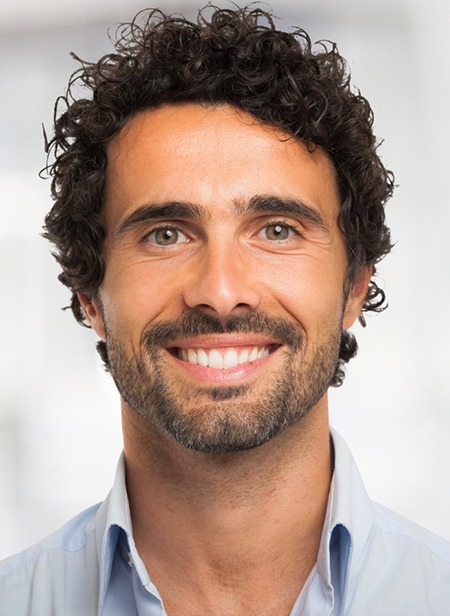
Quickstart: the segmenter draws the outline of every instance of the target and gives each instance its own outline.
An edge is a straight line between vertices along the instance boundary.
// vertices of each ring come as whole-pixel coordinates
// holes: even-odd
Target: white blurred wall
[[[395,171],[399,187],[388,207],[388,217],[397,246],[378,270],[391,304],[385,314],[369,319],[367,330],[356,329],[361,353],[350,363],[345,386],[331,394],[331,419],[352,447],[372,497],[450,539],[450,374],[449,363],[450,332],[447,311],[450,301],[450,284],[448,251],[450,140],[449,11],[443,0],[396,1],[346,0],[274,0],[275,13],[289,24],[305,27],[314,39],[334,39],[351,65],[354,82],[371,102],[375,112],[377,135],[386,139],[381,151],[386,165]],[[40,233],[43,217],[50,206],[49,183],[36,176],[45,163],[41,124],[51,128],[52,106],[75,66],[68,53],[73,50],[86,59],[95,59],[109,49],[106,26],[131,17],[143,3],[80,0],[76,3],[23,0],[13,4],[0,1],[0,323],[2,334],[0,367],[0,558],[23,548],[59,526],[78,511],[105,497],[111,483],[121,445],[118,397],[95,352],[93,334],[77,325],[70,314],[59,309],[68,303],[69,293],[56,281],[57,268]],[[187,4],[163,1],[159,6],[173,10]]]

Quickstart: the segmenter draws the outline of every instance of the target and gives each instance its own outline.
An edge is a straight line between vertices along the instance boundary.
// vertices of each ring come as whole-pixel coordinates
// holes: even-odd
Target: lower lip
[[[169,353],[170,356],[176,363],[180,367],[192,376],[196,380],[202,383],[227,383],[244,379],[252,375],[266,364],[278,351],[275,351],[262,358],[226,369],[217,369],[198,365],[181,360]]]

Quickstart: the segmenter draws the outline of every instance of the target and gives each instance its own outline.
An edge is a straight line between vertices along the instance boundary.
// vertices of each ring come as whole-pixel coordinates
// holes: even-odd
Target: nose
[[[259,307],[261,299],[256,273],[253,269],[249,259],[244,259],[242,254],[233,242],[226,243],[222,240],[214,244],[210,242],[205,250],[199,257],[195,271],[191,271],[188,282],[185,287],[184,300],[187,307],[204,310],[222,318],[247,310],[254,310]]]

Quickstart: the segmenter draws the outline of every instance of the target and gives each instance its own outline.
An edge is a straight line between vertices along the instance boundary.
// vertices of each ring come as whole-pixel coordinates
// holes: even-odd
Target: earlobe
[[[77,292],[77,296],[87,320],[96,333],[101,339],[105,339],[105,330],[103,316],[99,300],[97,297],[89,295],[83,292]]]
[[[349,293],[344,311],[343,322],[343,329],[345,330],[349,329],[360,316],[370,281],[373,271],[373,266],[366,266],[359,271],[355,279],[355,281]]]

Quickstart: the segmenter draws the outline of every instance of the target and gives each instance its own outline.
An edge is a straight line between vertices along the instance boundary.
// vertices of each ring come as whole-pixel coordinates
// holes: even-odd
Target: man
[[[369,103],[351,90],[345,64],[335,48],[314,50],[304,31],[288,34],[277,31],[270,16],[258,9],[213,10],[210,20],[202,12],[197,24],[155,12],[144,13],[120,33],[115,52],[94,64],[84,64],[71,83],[82,83],[88,91],[86,98],[65,97],[65,110],[56,112],[54,136],[51,140],[54,206],[46,219],[46,237],[54,243],[62,272],[59,279],[72,290],[72,309],[78,321],[93,327],[100,339],[97,347],[121,394],[125,446],[113,490],[103,504],[89,509],[42,543],[4,562],[0,569],[0,615],[135,615],[204,616],[259,615],[437,616],[447,614],[450,597],[450,545],[368,500],[347,445],[328,426],[327,389],[343,382],[343,366],[356,352],[356,341],[348,330],[364,312],[382,310],[385,296],[374,281],[375,266],[391,247],[383,206],[393,191],[393,178],[378,159]]]

